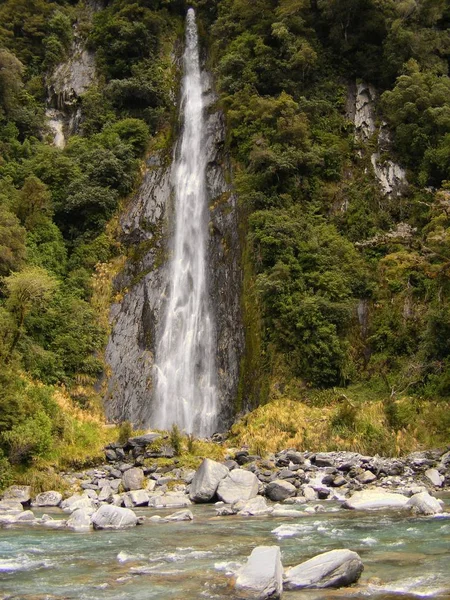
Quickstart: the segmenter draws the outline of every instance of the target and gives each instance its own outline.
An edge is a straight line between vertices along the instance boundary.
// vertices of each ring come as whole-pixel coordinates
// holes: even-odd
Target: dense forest
[[[450,8],[445,0],[200,0],[192,3],[198,11],[207,67],[215,74],[219,107],[226,113],[227,141],[240,208],[246,349],[242,365],[238,409],[254,407],[275,398],[326,404],[344,396],[339,433],[352,436],[356,401],[381,401],[384,410],[383,425],[396,432],[415,427],[421,418],[434,441],[448,437],[450,385]],[[0,6],[0,469],[0,485],[23,466],[76,454],[75,449],[100,440],[101,387],[112,279],[130,249],[123,247],[117,234],[117,215],[138,184],[143,157],[157,147],[171,149],[179,73],[173,57],[180,49],[186,4],[180,0],[112,0],[108,2],[5,0]],[[55,147],[45,118],[51,75],[80,42],[95,55],[96,78],[87,90],[70,106],[82,116],[63,149]],[[349,89],[357,82],[369,82],[377,91],[377,129],[362,143],[346,111]],[[389,150],[383,149],[380,161],[395,161],[406,170],[407,187],[398,195],[384,193],[374,175],[370,157],[378,149],[380,128],[389,130]],[[373,425],[363,435],[376,439],[380,432]],[[363,325],[357,315],[364,309]]]

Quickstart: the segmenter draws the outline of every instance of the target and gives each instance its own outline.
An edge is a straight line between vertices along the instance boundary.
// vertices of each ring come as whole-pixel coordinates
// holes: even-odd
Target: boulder
[[[150,496],[148,506],[155,508],[181,508],[186,507],[191,505],[191,502],[187,496],[179,494],[178,495],[164,494],[160,495]]]
[[[292,590],[306,588],[335,588],[349,585],[357,581],[360,577],[364,567],[358,553],[346,549],[339,549],[326,552],[294,567],[289,568],[285,570],[284,581],[284,587],[288,590]]]
[[[318,496],[317,492],[313,488],[313,487],[306,485],[308,486],[303,486],[303,489],[302,489],[304,497],[305,497],[306,501],[313,501],[317,500]]]
[[[37,495],[33,503],[34,506],[43,507],[59,506],[62,500],[62,494],[56,491],[47,491]]]
[[[9,500],[5,499],[0,501],[0,514],[17,514],[23,512],[24,508],[21,502],[17,500],[11,499]]]
[[[4,500],[13,500],[25,504],[29,503],[31,499],[31,486],[23,485],[12,485],[6,489],[3,493],[2,498]]]
[[[241,506],[239,506],[238,514],[241,516],[257,516],[270,513],[272,512],[272,508],[268,506],[266,500],[261,496],[257,496],[247,501]],[[237,507],[235,503],[232,508]]]
[[[238,500],[243,500],[245,501],[255,497],[258,493],[258,480],[255,474],[242,469],[234,469],[223,479],[220,482],[217,489],[217,494],[219,498],[227,504],[231,504]]]
[[[397,508],[405,508],[408,499],[409,498],[403,495],[385,491],[384,489],[378,488],[371,489],[368,489],[354,493],[354,494],[342,504],[343,508],[363,510],[372,509]]]
[[[103,505],[91,516],[92,523],[95,529],[123,529],[136,526],[138,519],[136,515],[132,510],[111,505]]]
[[[125,491],[138,490],[142,488],[144,483],[144,473],[142,469],[138,467],[134,467],[125,471],[122,476],[122,484]]]
[[[129,438],[127,444],[132,447],[139,446],[145,446],[154,442],[162,437],[159,433],[150,432],[146,434]]]
[[[78,532],[87,531],[92,528],[91,515],[85,510],[80,508],[73,511],[66,523],[66,525],[68,528]]]
[[[443,512],[443,502],[435,498],[425,491],[414,495],[410,498],[406,504],[406,508],[411,508],[414,512],[425,515],[430,515],[439,514]]]
[[[86,494],[75,494],[61,502],[61,508],[66,512],[72,512],[78,509],[83,509],[90,514],[94,513],[97,509],[97,506],[93,500]]]
[[[289,497],[296,495],[297,491],[294,485],[286,481],[277,479],[273,481],[268,484],[265,491],[266,495],[270,500],[278,502],[278,501],[282,501]]]
[[[238,570],[235,584],[236,590],[242,590],[246,595],[259,600],[272,599],[277,599],[281,597],[282,591],[282,577],[283,569],[281,561],[280,548],[277,546],[259,546],[254,548],[245,565]]]
[[[27,510],[22,512],[15,517],[15,521],[16,523],[25,522],[32,522],[36,520],[35,516],[31,510]]]
[[[128,492],[128,497],[129,497],[131,501],[133,506],[147,506],[149,502],[149,497],[148,493],[144,490],[134,490],[136,491],[132,491]]]
[[[101,488],[98,495],[98,500],[101,502],[108,502],[108,503],[112,501],[113,493],[114,493],[112,489],[109,485],[106,485]]]
[[[355,478],[361,483],[366,484],[371,483],[377,479],[377,477],[375,474],[368,470],[367,470],[362,473]]]
[[[443,482],[443,478],[437,469],[433,468],[432,468],[425,471],[425,475],[430,482],[435,486],[437,487],[441,487]]]
[[[214,496],[221,480],[225,478],[229,473],[229,469],[225,466],[215,461],[205,458],[197,470],[191,482],[189,495],[191,500],[198,503],[210,501]]]

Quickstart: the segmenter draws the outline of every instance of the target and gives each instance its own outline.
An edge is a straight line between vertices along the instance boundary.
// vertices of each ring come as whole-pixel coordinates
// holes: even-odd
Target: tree
[[[4,284],[8,295],[7,306],[16,316],[16,321],[17,329],[11,344],[9,352],[8,361],[10,360],[23,332],[24,322],[27,315],[32,309],[43,308],[50,300],[57,286],[56,280],[48,274],[46,270],[38,267],[27,268],[21,271],[13,273],[4,279]]]

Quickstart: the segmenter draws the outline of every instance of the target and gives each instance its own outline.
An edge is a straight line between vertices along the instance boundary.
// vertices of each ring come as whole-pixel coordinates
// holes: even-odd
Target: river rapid
[[[356,586],[339,590],[314,590],[284,593],[283,598],[290,600],[325,600],[337,598],[409,599],[416,598],[450,599],[450,512],[437,517],[413,517],[398,511],[348,511],[331,502],[321,502],[326,511],[314,514],[304,513],[304,507],[297,507],[298,515],[286,517],[266,516],[262,517],[216,516],[214,505],[193,505],[194,520],[190,522],[146,523],[128,530],[80,533],[27,525],[0,529],[0,599],[32,600],[69,599],[74,600],[229,599],[238,597],[232,586],[233,574],[256,545],[280,545],[284,567],[297,564],[319,553],[338,548],[348,548],[359,553],[364,564],[364,573]],[[166,515],[172,512],[147,508],[135,511],[141,516]],[[50,513],[55,518],[66,518],[66,514],[57,509]],[[450,511],[450,498],[446,497],[446,511]]]

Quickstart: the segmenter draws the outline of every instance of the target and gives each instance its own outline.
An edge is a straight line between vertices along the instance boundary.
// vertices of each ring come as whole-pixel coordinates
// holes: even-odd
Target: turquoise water
[[[358,585],[344,590],[287,592],[283,596],[288,600],[323,600],[331,598],[431,598],[450,599],[450,514],[437,518],[413,518],[393,512],[361,512],[340,510],[326,503],[327,512],[307,515],[299,511],[298,517],[215,517],[214,506],[193,506],[194,522],[150,523],[125,531],[80,533],[26,526],[0,529],[0,598],[43,599],[111,600],[222,599],[236,598],[232,585],[231,573],[257,545],[277,545],[281,547],[284,566],[297,564],[319,553],[336,548],[349,548],[359,553],[366,568]],[[139,512],[148,516],[165,512],[146,509]],[[52,513],[63,518],[63,513]]]

